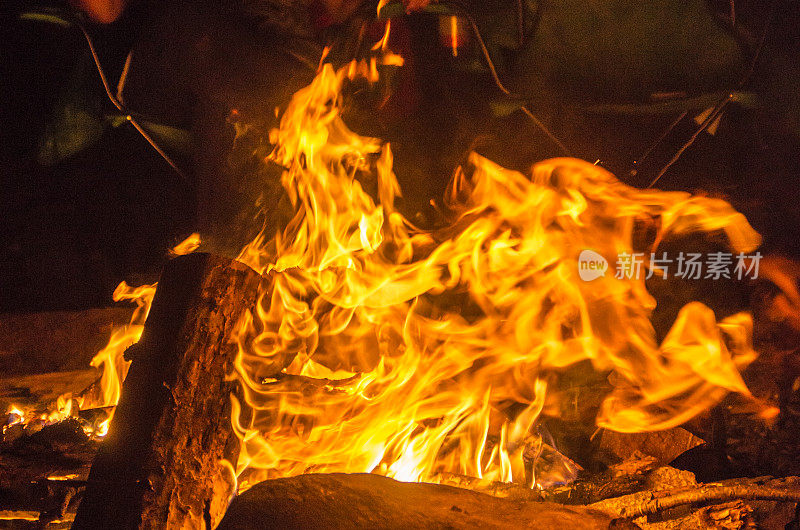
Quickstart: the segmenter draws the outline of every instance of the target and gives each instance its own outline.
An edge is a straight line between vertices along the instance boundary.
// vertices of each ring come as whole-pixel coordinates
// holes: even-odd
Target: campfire
[[[118,286],[113,298],[133,308],[90,363],[95,370],[86,382],[64,374],[63,393],[40,393],[41,387],[59,388],[54,380],[19,379],[2,388],[5,410],[0,468],[25,470],[1,483],[10,500],[0,503],[3,520],[38,521],[47,527],[102,528],[397,527],[645,527],[783,528],[797,523],[800,483],[794,467],[767,477],[756,465],[748,476],[714,476],[712,459],[731,452],[725,444],[750,432],[783,444],[792,396],[763,393],[764,362],[776,348],[774,338],[759,335],[759,320],[791,330],[798,296],[792,262],[761,256],[761,237],[744,216],[721,198],[630,186],[599,165],[571,157],[545,159],[524,172],[508,169],[473,151],[453,174],[445,196],[434,201],[439,221],[431,228],[406,217],[396,205],[404,193],[395,174],[391,143],[354,132],[343,119],[346,94],[356,86],[377,84],[386,68],[402,68],[404,58],[388,49],[390,23],[368,57],[337,68],[323,57],[312,83],[294,94],[268,138],[273,151],[261,162],[280,168],[290,219],[275,235],[266,228],[233,260],[203,251],[202,233],[176,245],[157,285]],[[736,281],[758,286],[749,307],[728,311],[713,305]],[[694,279],[710,282],[718,297],[667,296]],[[465,20],[450,20],[452,50]]]

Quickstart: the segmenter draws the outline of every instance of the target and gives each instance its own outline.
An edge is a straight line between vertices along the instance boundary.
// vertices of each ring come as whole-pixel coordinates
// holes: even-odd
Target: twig
[[[521,48],[523,45],[525,40],[524,17],[524,9],[522,0],[516,0],[516,7],[518,39],[518,46]]]
[[[124,98],[123,94],[131,62],[132,56],[132,50],[127,55],[123,67],[123,69],[118,80],[116,96],[119,102],[124,105]]]
[[[724,502],[738,499],[800,502],[800,490],[796,489],[777,488],[759,485],[741,485],[727,486],[703,485],[696,489],[670,494],[660,497],[642,499],[636,496],[626,501],[622,499],[612,499],[588,505],[613,517],[624,518],[634,518],[658,513],[681,505],[705,503],[716,501]]]
[[[663,168],[659,172],[653,180],[648,184],[647,188],[652,188],[682,155],[695,141],[722,113],[725,107],[732,100],[732,94],[729,94],[717,104],[709,115],[687,141],[681,147]]]

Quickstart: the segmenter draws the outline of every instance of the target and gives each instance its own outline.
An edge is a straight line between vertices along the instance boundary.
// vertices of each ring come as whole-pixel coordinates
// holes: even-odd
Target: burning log
[[[225,377],[232,372],[237,349],[229,338],[241,314],[255,304],[257,290],[261,277],[243,264],[206,254],[193,254],[173,260],[165,267],[141,341],[127,352],[132,362],[110,430],[92,466],[85,496],[75,520],[75,529],[102,527],[113,521],[116,528],[142,528],[157,525],[212,528],[221,519],[233,488],[230,471],[225,461],[235,463],[239,446],[230,424],[230,396],[237,384]]]
[[[79,370],[7,377],[0,379],[0,412],[5,412],[13,405],[44,412],[57,401],[58,397],[67,393],[75,395],[96,382],[98,376],[96,369]]]
[[[64,519],[67,513],[74,513],[78,498],[97,448],[97,442],[89,438],[84,432],[82,426],[76,419],[70,419],[35,430],[36,424],[29,424],[25,430],[22,424],[17,424],[7,429],[0,445],[0,511],[35,513],[35,519],[41,522]],[[24,516],[9,514],[5,518],[18,520]]]
[[[420,483],[404,483],[373,474],[315,474],[263,482],[235,499],[220,526],[220,530],[232,530],[256,528],[401,528],[501,528],[505,527],[528,528],[571,528],[575,529],[636,528],[636,525],[615,522],[610,518],[596,511],[582,507],[535,502],[523,502],[497,498],[484,494],[443,485]]]
[[[738,499],[766,500],[779,501],[800,502],[800,491],[754,485],[730,486],[704,485],[694,490],[686,491],[649,499],[642,502],[637,502],[626,505],[619,503],[618,515],[624,517],[636,517],[654,514],[660,511],[683,505],[701,503],[713,501],[728,501]]]

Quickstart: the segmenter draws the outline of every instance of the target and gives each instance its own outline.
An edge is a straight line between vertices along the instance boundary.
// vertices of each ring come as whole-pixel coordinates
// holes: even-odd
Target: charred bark
[[[236,463],[238,443],[232,430],[230,416],[230,396],[238,384],[225,378],[233,369],[237,348],[230,338],[240,315],[255,304],[260,276],[242,264],[206,254],[194,254],[175,259],[165,267],[142,338],[128,353],[132,362],[109,433],[92,465],[85,497],[79,509],[73,528],[116,528],[213,527],[222,517],[233,488],[230,472],[222,460]]]

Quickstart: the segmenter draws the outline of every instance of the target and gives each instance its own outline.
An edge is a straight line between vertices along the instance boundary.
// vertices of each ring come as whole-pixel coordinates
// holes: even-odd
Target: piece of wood
[[[239,384],[225,377],[233,371],[237,348],[230,336],[243,312],[254,306],[261,277],[243,264],[207,254],[193,254],[177,258],[166,265],[140,342],[129,350],[132,362],[109,432],[92,466],[85,496],[79,508],[73,528],[213,528],[222,517],[233,489],[231,471],[223,465],[223,459],[235,464],[238,453],[238,442],[232,430],[230,416],[231,395]]]
[[[41,521],[63,518],[68,512],[74,513],[76,502],[74,502],[84,484],[99,444],[84,433],[82,424],[73,418],[37,429],[35,424],[29,424],[25,430],[20,423],[6,429],[5,438],[0,444],[0,510],[13,511],[33,511],[41,514]]]
[[[538,502],[503,499],[472,491],[439,484],[405,483],[373,474],[313,474],[262,482],[234,499],[220,526],[219,530],[272,529],[399,528],[524,528],[539,529],[570,528],[574,530],[616,528],[637,528],[631,524],[617,524],[610,518],[588,508]]]
[[[80,370],[88,367],[93,356],[107,344],[112,332],[115,327],[129,324],[134,308],[121,306],[117,307],[89,309],[81,311],[67,311],[24,313],[8,313],[0,314],[0,362],[3,377]]]
[[[633,494],[609,499],[594,503],[588,506],[614,517],[628,519],[657,514],[681,506],[693,504],[718,504],[738,500],[763,500],[781,502],[800,503],[800,488],[797,477],[788,477],[783,479],[765,480],[761,478],[751,479],[737,479],[709,484],[698,484],[673,490],[655,491],[648,490]]]
[[[601,430],[597,458],[607,463],[614,463],[632,458],[637,451],[642,454],[654,457],[660,464],[667,464],[683,453],[705,442],[701,439],[681,427],[660,431],[637,433],[620,433],[606,429]]]

